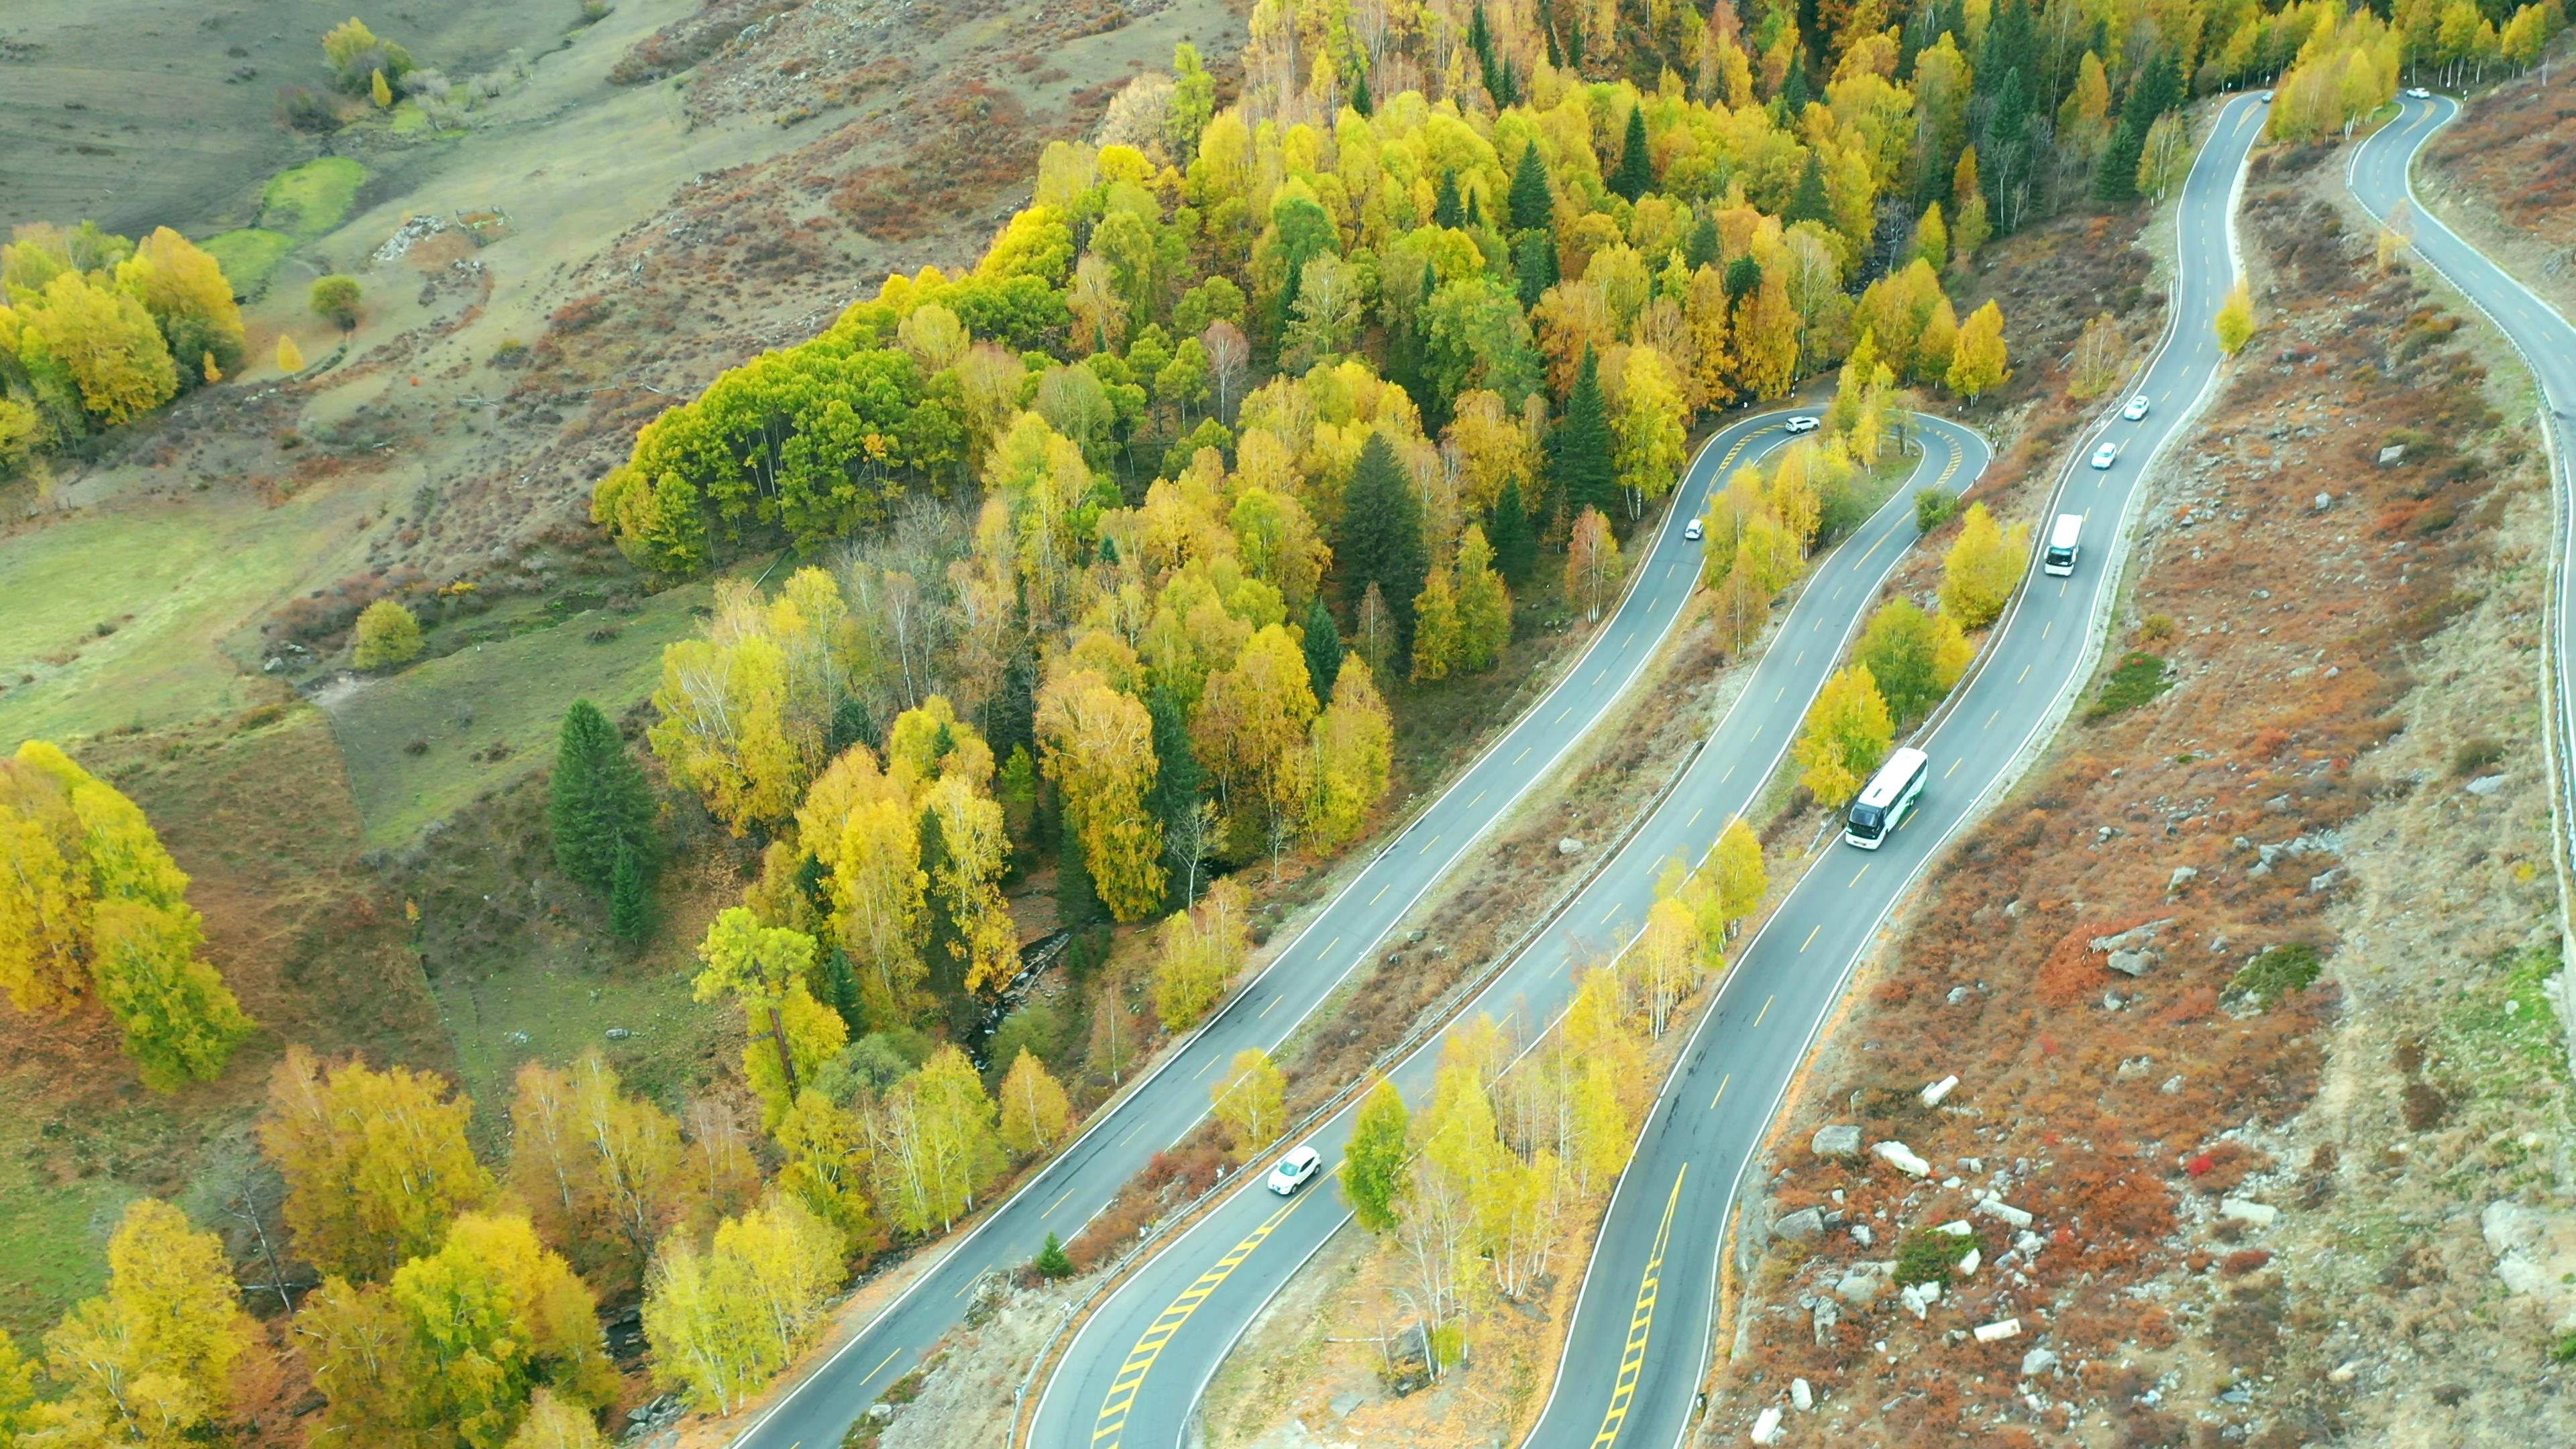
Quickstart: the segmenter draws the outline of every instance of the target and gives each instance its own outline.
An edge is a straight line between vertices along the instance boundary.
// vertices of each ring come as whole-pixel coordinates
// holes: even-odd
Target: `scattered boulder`
[[[2255,1201],[2230,1197],[2223,1198],[2220,1204],[2220,1216],[2242,1221],[2258,1229],[2271,1227],[2277,1219],[2278,1211],[2275,1207]]]
[[[2328,510],[2332,505],[2333,500],[2330,494],[2325,492],[2319,492],[2314,497],[2312,508],[2319,513]]]
[[[1825,1227],[1824,1214],[1820,1208],[1811,1206],[1782,1216],[1772,1226],[1773,1236],[1784,1240],[1804,1242],[1813,1240],[1821,1235]]]
[[[2507,774],[2499,773],[2480,777],[2468,781],[2464,788],[2471,794],[2483,797],[2495,795],[2502,788],[2509,778]]]
[[[605,1035],[606,1039],[612,1041],[621,1041],[630,1039],[636,1034],[630,1029],[619,1027],[613,1027],[606,1030]]]
[[[2141,949],[2153,943],[2162,928],[2173,923],[2176,918],[2164,918],[2148,922],[2113,935],[2093,939],[2088,943],[2091,950],[2098,952],[2110,952]]]
[[[2106,963],[2109,969],[2134,978],[2143,976],[2161,961],[2159,953],[2146,950],[2125,950],[2109,953]]]
[[[1782,1436],[1782,1411],[1775,1405],[1762,1410],[1750,1432],[1751,1441],[1758,1445],[1769,1445],[1779,1442]]]
[[[2558,1331],[2576,1330],[2576,1326],[2576,1218],[2552,1214],[2518,1201],[2500,1200],[2489,1204],[2481,1213],[2480,1226],[2487,1245],[2496,1258],[2495,1271],[2509,1293],[2533,1297]]]
[[[1810,1305],[1811,1317],[1814,1340],[1819,1347],[1828,1346],[1840,1318],[1840,1308],[1832,1298],[1816,1298]]]
[[[1860,1246],[1866,1248],[1874,1245],[1874,1232],[1867,1224],[1855,1223],[1850,1226],[1849,1232],[1854,1241]]]
[[[2010,1339],[2019,1335],[2022,1329],[2016,1316],[1976,1327],[1973,1332],[1977,1342],[1986,1343]]]
[[[1819,1128],[1811,1139],[1811,1152],[1818,1157],[1852,1158],[1858,1156],[1862,1146],[1862,1132],[1858,1125],[1834,1124]]]
[[[1941,1284],[1935,1280],[1905,1286],[1900,1293],[1901,1305],[1918,1320],[1926,1318],[1929,1306],[1941,1297]]]
[[[2188,866],[2179,866],[2173,871],[2168,884],[2168,893],[2175,892],[2196,879],[2199,873],[2196,867]]]
[[[1585,842],[1579,838],[1567,837],[1559,839],[1556,847],[1559,854],[1565,856],[1580,854],[1585,848]]]
[[[1814,1405],[1814,1396],[1809,1382],[1803,1377],[1793,1378],[1791,1389],[1791,1398],[1793,1406],[1801,1412],[1811,1411]]]
[[[1920,1094],[1923,1104],[1928,1107],[1937,1106],[1956,1088],[1960,1080],[1956,1074],[1951,1074],[1924,1087]]]
[[[1956,1237],[1969,1237],[1973,1232],[1973,1226],[1965,1220],[1961,1219],[1937,1225],[1932,1231]]]
[[[2060,1364],[2060,1356],[2052,1350],[2045,1347],[2034,1347],[2025,1354],[2021,1366],[2021,1377],[2025,1379],[2035,1378],[2052,1371]]]
[[[1876,1261],[1859,1261],[1850,1265],[1833,1285],[1833,1296],[1854,1307],[1863,1307],[1876,1301],[1891,1280],[1893,1264]]]
[[[1974,1276],[1982,1263],[1981,1249],[1971,1248],[1956,1264],[1957,1271],[1963,1276]]]
[[[2033,1221],[2033,1214],[2008,1204],[1998,1197],[1989,1195],[1981,1198],[1972,1206],[1972,1211],[1999,1219],[2019,1229],[2027,1229]]]
[[[1928,1176],[1930,1168],[1929,1163],[1911,1150],[1905,1143],[1890,1140],[1878,1143],[1872,1149],[1875,1154],[1908,1175],[1916,1177]]]
[[[2377,466],[2384,468],[2396,466],[2403,462],[2408,448],[2402,444],[2391,444],[2380,449],[2377,455]]]

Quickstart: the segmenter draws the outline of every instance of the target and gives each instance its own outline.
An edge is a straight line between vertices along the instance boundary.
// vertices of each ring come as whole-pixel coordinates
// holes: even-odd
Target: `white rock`
[[[1973,1231],[1973,1227],[1965,1219],[1939,1224],[1933,1231],[1957,1237],[1968,1237]]]
[[[1857,1157],[1862,1145],[1862,1132],[1860,1126],[1848,1124],[1834,1124],[1818,1128],[1811,1140],[1811,1152],[1818,1156],[1841,1157]]]
[[[2172,872],[2168,887],[2169,892],[2177,890],[2196,879],[2199,872],[2195,866],[2179,866]]]
[[[1942,1295],[1941,1284],[1935,1281],[1905,1286],[1901,1291],[1900,1297],[1903,1307],[1919,1320],[1925,1319],[1930,1304],[1938,1301]]]
[[[1876,1155],[1910,1176],[1923,1177],[1929,1174],[1930,1164],[1914,1152],[1904,1143],[1892,1140],[1878,1143],[1872,1149]]]
[[[2060,1361],[2059,1355],[2046,1347],[2034,1347],[2025,1354],[2021,1367],[2021,1377],[2025,1379],[2035,1378],[2056,1368]]]
[[[1859,1246],[1866,1248],[1874,1245],[1874,1232],[1867,1224],[1855,1223],[1850,1226],[1850,1235]]]
[[[1561,838],[1557,845],[1557,849],[1560,855],[1570,856],[1581,853],[1585,848],[1585,843],[1579,838],[1567,837]]]
[[[1791,1387],[1791,1399],[1795,1408],[1802,1412],[1811,1411],[1814,1405],[1814,1396],[1809,1382],[1801,1376],[1793,1379]]]
[[[1770,1445],[1778,1442],[1782,1436],[1782,1412],[1777,1406],[1765,1408],[1757,1418],[1750,1435],[1752,1442],[1759,1445]]]
[[[2221,1199],[2220,1217],[2241,1220],[2256,1228],[2269,1228],[2278,1217],[2278,1210],[2270,1205],[2233,1197]]]
[[[2332,499],[2329,493],[2321,492],[2315,495],[2313,502],[2313,508],[2317,511],[2323,512],[2332,506]]]
[[[2470,780],[2464,787],[2470,794],[2481,796],[2490,796],[2498,792],[2508,780],[2508,775],[2500,773]]]
[[[1982,1262],[1981,1251],[1972,1247],[1960,1260],[1957,1267],[1962,1276],[1974,1276]]]
[[[2021,1331],[2018,1317],[2014,1317],[1979,1326],[1972,1331],[1978,1342],[1994,1342],[2017,1337]]]
[[[1959,1084],[1959,1076],[1952,1074],[1926,1086],[1920,1094],[1923,1104],[1928,1107],[1939,1105]]]
[[[1999,1219],[2017,1228],[2026,1228],[2033,1222],[2033,1214],[2013,1206],[1994,1196],[1986,1196],[1978,1200],[1972,1207],[1972,1211]]]

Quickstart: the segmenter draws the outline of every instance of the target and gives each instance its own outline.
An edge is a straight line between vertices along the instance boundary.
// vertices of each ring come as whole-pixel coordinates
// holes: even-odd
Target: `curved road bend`
[[[1911,493],[1920,486],[1961,487],[1981,474],[1991,455],[1981,438],[1957,425],[1918,414],[1915,427],[1925,452],[1912,481],[1819,565],[1678,789],[1548,930],[1482,990],[1461,1019],[1487,1011],[1526,1038],[1557,1014],[1573,991],[1573,968],[1632,934],[1651,904],[1655,878],[1666,859],[1699,857],[1767,780],[1863,612],[1916,535]],[[1030,1442],[1048,1449],[1160,1449],[1180,1443],[1208,1379],[1258,1311],[1348,1217],[1347,1204],[1324,1180],[1283,1201],[1247,1177],[1246,1185],[1154,1257],[1097,1308],[1075,1339],[1041,1399]],[[1440,1037],[1401,1061],[1391,1075],[1416,1104],[1430,1091]],[[1335,1116],[1309,1138],[1337,1173],[1356,1107]],[[1698,545],[1684,543],[1682,559],[1696,560]],[[1207,1100],[1207,1083],[1197,1082],[1198,1104]]]
[[[1210,1072],[1245,1048],[1274,1049],[1383,939],[1432,885],[1607,712],[1659,646],[1695,588],[1700,549],[1681,535],[1717,483],[1749,452],[1784,438],[1785,410],[1733,420],[1696,454],[1638,580],[1573,668],[1318,914],[1269,966],[1122,1101],[958,1241],[928,1249],[945,1255],[878,1316],[741,1433],[734,1449],[782,1449],[834,1445],[884,1386],[909,1370],[961,1318],[970,1290],[986,1273],[1027,1263],[1052,1231],[1069,1240],[1159,1151],[1186,1135],[1208,1110]]]
[[[1917,814],[1878,852],[1831,845],[1742,954],[1699,1024],[1651,1114],[1617,1192],[1575,1310],[1553,1394],[1529,1443],[1537,1449],[1614,1445],[1664,1449],[1683,1440],[1709,1360],[1722,1240],[1741,1175],[1758,1151],[1792,1077],[1840,994],[1849,971],[1942,844],[1974,817],[2083,681],[2091,639],[2114,587],[2110,564],[2147,467],[2183,430],[2220,371],[2213,321],[2233,281],[2232,198],[2261,127],[2261,102],[2241,95],[2223,105],[2178,203],[2174,327],[2136,387],[2153,405],[2147,420],[2102,424],[2099,439],[2120,443],[2119,459],[2108,471],[2076,466],[2057,507],[2088,517],[2076,573],[2069,579],[2030,574],[1982,666],[1927,741],[1931,785]]]
[[[2428,100],[2400,97],[2400,114],[2354,149],[2347,170],[2348,187],[2365,208],[2384,221],[2401,200],[2411,213],[2412,248],[2473,302],[2514,345],[2533,374],[2540,393],[2540,424],[2546,441],[2563,523],[2571,462],[2566,421],[2576,409],[2576,327],[2507,272],[2452,232],[2412,191],[2410,175],[2414,158],[2435,132],[2457,117],[2461,108],[2452,97],[2437,95]],[[2562,531],[2558,539],[2551,664],[2558,779],[2553,782],[2563,830],[2576,787],[2576,703],[2570,700],[2565,672],[2575,640],[2576,569],[2570,569],[2567,551],[2576,541]]]

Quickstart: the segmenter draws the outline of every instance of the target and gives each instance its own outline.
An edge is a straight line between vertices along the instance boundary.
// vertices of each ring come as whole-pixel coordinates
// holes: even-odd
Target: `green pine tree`
[[[1524,308],[1534,308],[1547,290],[1559,281],[1559,270],[1556,251],[1550,232],[1538,228],[1520,231],[1511,242],[1518,296]]]
[[[1537,535],[1523,502],[1519,481],[1515,478],[1507,480],[1491,512],[1488,531],[1498,571],[1515,587],[1524,586],[1536,567],[1538,555]]]
[[[1147,702],[1158,766],[1155,782],[1143,804],[1162,826],[1167,855],[1179,855],[1188,849],[1182,844],[1191,813],[1197,810],[1206,793],[1206,772],[1196,757],[1187,725],[1187,712],[1177,696],[1159,684],[1150,692]],[[1180,867],[1169,874],[1169,885],[1176,898],[1193,889],[1191,868],[1197,863],[1183,858],[1173,862]]]
[[[566,713],[559,734],[557,759],[549,790],[549,821],[559,868],[567,878],[597,893],[611,890],[621,848],[632,849],[638,871],[649,880],[655,864],[652,833],[655,809],[649,786],[614,725],[588,700],[576,700]]]
[[[1553,230],[1552,190],[1544,161],[1535,144],[1524,145],[1508,193],[1509,218],[1512,231]]]
[[[1055,1233],[1050,1232],[1033,1264],[1034,1271],[1045,1277],[1060,1280],[1073,1276],[1077,1270]]]
[[[1352,84],[1350,103],[1355,112],[1365,118],[1373,115],[1373,102],[1368,83],[1368,66],[1364,60],[1357,68],[1357,73]]]
[[[867,1034],[864,1006],[855,971],[846,952],[835,945],[822,960],[822,998],[845,1023],[850,1040],[854,1041]]]
[[[1344,493],[1344,513],[1333,552],[1341,573],[1345,607],[1355,612],[1371,583],[1378,584],[1395,622],[1397,654],[1410,657],[1413,603],[1428,575],[1429,561],[1422,535],[1420,505],[1409,477],[1383,433],[1370,434]],[[1605,445],[1602,457],[1606,469],[1609,456]]]
[[[1807,77],[1803,51],[1792,57],[1780,96],[1781,124],[1793,129],[1797,128],[1805,109],[1812,99],[1812,90]]]
[[[1055,893],[1059,928],[1077,930],[1108,917],[1084,858],[1078,833],[1073,827],[1069,813],[1064,813],[1059,836]]]
[[[1460,197],[1455,168],[1443,168],[1437,188],[1434,213],[1434,224],[1444,228],[1459,228],[1465,224],[1465,215]]]
[[[1724,275],[1724,287],[1730,302],[1735,302],[1759,290],[1763,280],[1763,274],[1759,263],[1750,255],[1740,257],[1729,263]]]
[[[1338,674],[1344,649],[1333,614],[1320,596],[1310,601],[1303,623],[1304,635],[1302,645],[1313,689],[1320,699],[1326,699]]]
[[[1559,500],[1568,518],[1578,516],[1586,506],[1596,508],[1608,516],[1617,505],[1614,444],[1600,381],[1597,355],[1588,347],[1563,414],[1548,438],[1549,465]]]
[[[651,885],[642,863],[642,853],[633,843],[621,841],[617,847],[609,891],[609,923],[612,934],[631,945],[640,945],[651,936],[654,924]]]
[[[1723,245],[1721,233],[1710,215],[1702,211],[1687,237],[1685,244],[1685,264],[1694,271],[1702,265],[1713,265],[1721,259]]]
[[[1830,218],[1830,205],[1818,154],[1811,148],[1784,220],[1791,224],[1803,221],[1827,222]]]
[[[1641,103],[1631,107],[1620,162],[1610,186],[1615,193],[1632,202],[1653,189],[1655,179],[1643,107]]]

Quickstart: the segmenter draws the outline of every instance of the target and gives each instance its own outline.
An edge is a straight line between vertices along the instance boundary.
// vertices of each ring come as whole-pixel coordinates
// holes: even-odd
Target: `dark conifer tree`
[[[628,753],[616,728],[588,700],[576,700],[566,713],[559,733],[558,752],[549,792],[549,819],[558,866],[566,877],[594,892],[610,892],[622,847],[635,856],[635,869],[648,881],[656,863],[654,834],[655,804],[640,767]]]
[[[1435,200],[1434,221],[1439,227],[1454,228],[1464,226],[1465,216],[1458,189],[1456,171],[1451,168],[1444,168],[1439,179]]]
[[[1556,285],[1559,279],[1556,250],[1549,232],[1533,229],[1518,233],[1512,240],[1512,252],[1518,298],[1525,309],[1535,307],[1548,288]]]
[[[1068,815],[1063,818],[1060,830],[1055,893],[1059,928],[1079,930],[1107,917],[1087,866],[1078,835]]]
[[[1631,107],[1620,162],[1610,185],[1615,193],[1632,202],[1652,190],[1655,183],[1651,150],[1642,103]]]
[[[621,841],[616,852],[609,889],[609,923],[612,934],[631,945],[640,945],[651,936],[654,924],[651,884],[643,864],[643,854],[633,843]]]
[[[1721,259],[1723,247],[1722,236],[1712,217],[1703,212],[1694,224],[1685,241],[1685,264],[1695,271],[1699,266],[1714,264]]]
[[[1383,433],[1372,433],[1364,446],[1345,491],[1344,512],[1334,550],[1346,606],[1356,611],[1370,584],[1378,584],[1396,625],[1396,655],[1410,657],[1414,602],[1428,574],[1429,562],[1422,535],[1420,506],[1407,473]]]
[[[1759,263],[1749,255],[1737,259],[1728,265],[1724,277],[1724,286],[1730,301],[1738,301],[1759,289],[1764,279]]]
[[[1817,152],[1810,148],[1803,171],[1783,220],[1790,224],[1805,221],[1825,222],[1830,219],[1830,202]]]
[[[1552,191],[1545,163],[1535,144],[1524,146],[1508,192],[1509,220],[1512,231],[1552,230],[1554,221]]]
[[[1526,583],[1536,567],[1538,552],[1537,535],[1526,508],[1518,478],[1507,480],[1493,507],[1487,532],[1498,570],[1509,583],[1517,587]]]
[[[1206,794],[1205,770],[1197,760],[1187,725],[1187,712],[1178,698],[1167,688],[1156,686],[1147,697],[1153,742],[1159,764],[1156,781],[1143,804],[1164,829],[1167,854],[1171,854],[1178,832],[1189,823],[1188,818]],[[1170,879],[1170,888],[1176,895],[1190,886],[1182,871],[1174,871]]]
[[[1617,504],[1613,439],[1600,380],[1597,355],[1588,347],[1562,415],[1548,438],[1549,464],[1558,496],[1569,519],[1589,506],[1610,514]]]
[[[1302,647],[1308,667],[1311,687],[1320,703],[1328,701],[1334,682],[1337,678],[1344,650],[1337,624],[1330,610],[1320,596],[1310,601],[1304,618]]]

